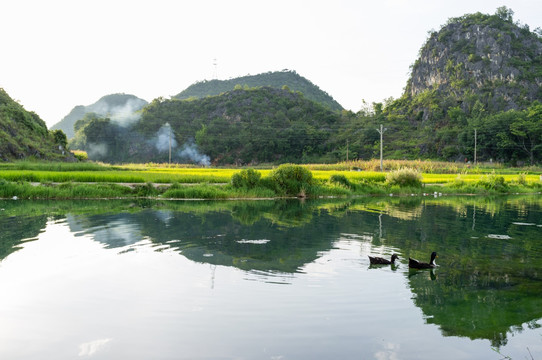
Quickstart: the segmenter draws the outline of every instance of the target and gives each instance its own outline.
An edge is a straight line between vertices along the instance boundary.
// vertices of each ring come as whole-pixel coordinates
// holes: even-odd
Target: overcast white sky
[[[295,70],[335,98],[343,107],[355,111],[360,110],[363,98],[369,103],[400,96],[408,78],[409,67],[414,61],[430,30],[438,30],[448,18],[476,12],[493,14],[498,6],[507,6],[515,12],[514,19],[533,28],[542,27],[542,0],[462,0],[446,1],[424,0],[306,0],[193,0],[189,1],[147,0],[0,0],[0,86],[28,110],[37,112],[50,126],[59,121],[76,105],[89,105],[105,95],[118,92],[136,95],[148,101],[160,96],[168,97],[176,94],[195,82],[212,78],[214,73],[213,59],[217,59],[217,78],[222,79],[285,69]]]

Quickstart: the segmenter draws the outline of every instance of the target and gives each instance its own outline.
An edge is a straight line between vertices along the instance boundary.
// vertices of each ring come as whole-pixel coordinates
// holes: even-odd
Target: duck
[[[392,254],[391,259],[391,261],[380,257],[374,257],[368,256],[370,260],[370,264],[377,265],[387,265],[394,264],[395,260],[399,257],[398,256],[397,254]]]
[[[430,262],[428,263],[421,262],[415,259],[413,259],[409,257],[409,268],[424,269],[434,268],[438,266],[435,262],[436,256],[437,258],[437,254],[436,252],[432,252]]]

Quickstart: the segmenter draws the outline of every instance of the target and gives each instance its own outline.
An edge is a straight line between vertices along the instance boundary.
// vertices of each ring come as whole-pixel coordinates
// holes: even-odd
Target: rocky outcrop
[[[511,16],[487,15],[477,13],[450,20],[440,31],[431,33],[412,69],[411,77],[407,86],[405,95],[413,97],[429,90],[436,90],[461,102],[470,96],[475,96],[482,101],[486,109],[497,111],[522,108],[534,101],[542,99],[542,38],[536,33],[531,32],[528,26],[512,22]]]

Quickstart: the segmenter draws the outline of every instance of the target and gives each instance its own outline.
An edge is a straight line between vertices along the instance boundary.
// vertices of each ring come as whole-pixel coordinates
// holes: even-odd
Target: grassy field
[[[243,169],[187,167],[163,164],[133,164],[118,166],[94,163],[36,163],[24,162],[0,163],[0,198],[9,198],[16,196],[20,198],[102,198],[125,197],[199,198],[206,199],[242,198],[268,198],[285,195],[269,181],[269,176],[274,169],[270,168],[256,170],[261,174],[261,185],[251,188],[236,188],[231,185],[232,176]],[[389,161],[384,164],[391,169],[408,167],[417,170],[421,176],[422,187],[410,188],[389,183],[386,179],[387,172],[374,171],[375,161],[361,162],[360,161],[330,165],[305,165],[310,171],[314,180],[310,187],[302,190],[312,196],[335,196],[399,194],[421,194],[425,192],[462,193],[475,193],[538,192],[542,188],[541,169],[514,169],[497,166],[493,168],[485,167],[469,168],[450,163],[411,161]]]

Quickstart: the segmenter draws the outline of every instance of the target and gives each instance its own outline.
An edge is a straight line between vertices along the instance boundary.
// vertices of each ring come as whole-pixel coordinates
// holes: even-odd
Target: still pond
[[[0,201],[0,359],[441,359],[542,359],[542,196],[529,195],[512,197],[365,198],[349,200],[211,201]],[[427,262],[432,251],[439,253],[435,270],[408,270],[409,256]],[[390,257],[393,252],[400,256],[395,266],[370,266],[368,255]]]

